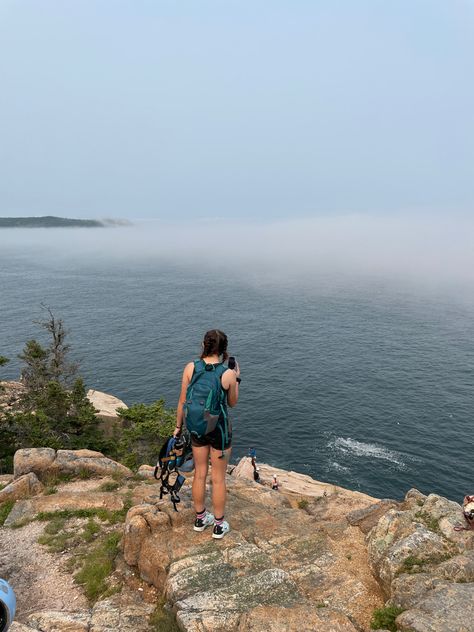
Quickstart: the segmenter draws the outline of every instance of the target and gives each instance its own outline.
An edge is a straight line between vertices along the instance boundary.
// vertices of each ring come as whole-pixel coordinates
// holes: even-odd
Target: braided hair
[[[201,359],[214,355],[222,356],[222,361],[226,361],[228,357],[227,349],[228,341],[226,334],[220,330],[216,329],[206,331],[203,341]]]

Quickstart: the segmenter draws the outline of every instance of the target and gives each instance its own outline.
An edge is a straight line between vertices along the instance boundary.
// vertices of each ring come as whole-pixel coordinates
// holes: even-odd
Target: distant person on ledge
[[[272,490],[274,490],[278,491],[279,488],[279,484],[277,479],[277,475],[275,474],[273,475],[272,486]]]
[[[180,435],[184,423],[190,434],[195,467],[192,493],[196,515],[193,530],[203,532],[207,526],[213,526],[212,538],[221,539],[230,529],[228,522],[224,519],[226,496],[225,478],[231,451],[232,427],[227,412],[227,406],[233,407],[238,403],[240,376],[240,369],[237,362],[232,369],[224,364],[229,357],[227,352],[228,338],[221,330],[214,329],[207,332],[202,343],[202,352],[199,360],[188,363],[184,369],[180,397],[178,402],[175,435]],[[205,509],[205,493],[208,470],[209,456],[211,461],[212,500],[214,515]]]

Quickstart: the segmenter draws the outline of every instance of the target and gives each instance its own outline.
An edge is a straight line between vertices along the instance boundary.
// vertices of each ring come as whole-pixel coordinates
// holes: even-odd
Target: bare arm
[[[191,381],[193,373],[194,367],[194,363],[190,361],[186,366],[183,372],[181,390],[177,406],[176,427],[174,435],[178,435],[181,430],[183,422],[183,406],[185,402],[186,398],[186,393],[188,386]]]
[[[229,369],[225,371],[222,377],[221,382],[223,387],[227,392],[227,402],[230,407],[234,407],[238,403],[239,389],[239,384],[236,379],[240,376],[240,368],[237,363],[235,369]]]

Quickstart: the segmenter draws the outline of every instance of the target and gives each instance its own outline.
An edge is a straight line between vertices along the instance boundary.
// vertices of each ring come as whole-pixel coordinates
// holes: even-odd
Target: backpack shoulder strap
[[[190,382],[188,386],[188,388],[195,384],[195,383],[200,376],[205,372],[205,364],[203,360],[198,360],[194,361],[194,371]]]
[[[222,363],[220,363],[215,369],[215,371],[218,377],[221,378],[223,374],[228,368],[227,366],[226,366]]]

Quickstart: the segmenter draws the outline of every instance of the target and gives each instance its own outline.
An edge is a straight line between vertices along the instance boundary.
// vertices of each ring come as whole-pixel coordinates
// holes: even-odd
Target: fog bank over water
[[[415,216],[387,217],[349,214],[342,216],[271,222],[232,221],[214,218],[180,222],[157,220],[136,221],[133,225],[102,229],[24,229],[0,231],[0,249],[5,253],[36,252],[39,264],[43,254],[56,256],[59,262],[63,257],[77,259],[89,264],[106,260],[149,262],[164,260],[172,263],[208,266],[216,270],[244,272],[278,278],[330,276],[347,277],[359,276],[437,285],[468,286],[474,290],[474,220],[466,217],[449,220],[441,217]]]

